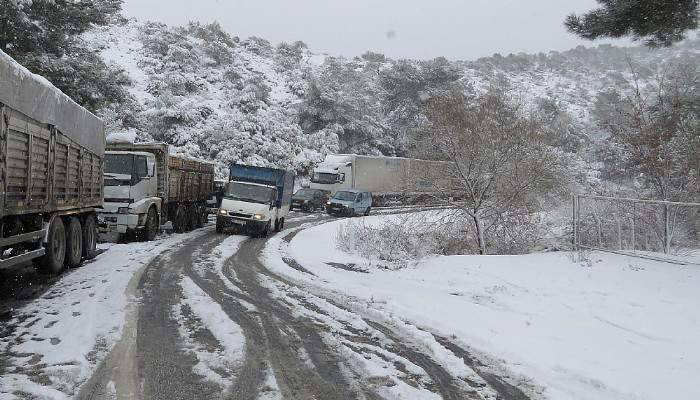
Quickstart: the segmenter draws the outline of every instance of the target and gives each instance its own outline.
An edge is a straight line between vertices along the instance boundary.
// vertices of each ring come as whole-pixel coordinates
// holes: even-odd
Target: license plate
[[[231,220],[232,223],[238,225],[245,225],[245,222],[243,221],[235,220]]]

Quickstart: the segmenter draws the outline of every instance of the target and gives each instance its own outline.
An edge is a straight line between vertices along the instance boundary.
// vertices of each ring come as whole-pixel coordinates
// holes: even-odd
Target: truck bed
[[[4,139],[0,143],[0,186],[5,194],[0,199],[0,216],[36,213],[101,206],[103,200],[102,183],[103,153],[98,154],[91,151],[52,126],[37,121],[8,106],[1,106],[0,131]],[[104,135],[100,130],[96,135]]]
[[[172,202],[199,202],[208,200],[213,192],[213,184],[215,173],[213,163],[197,160],[178,155],[169,154],[169,144],[151,141],[151,143],[108,143],[107,150],[113,151],[143,151],[153,153],[156,157],[158,185],[158,196],[162,198],[165,204]]]

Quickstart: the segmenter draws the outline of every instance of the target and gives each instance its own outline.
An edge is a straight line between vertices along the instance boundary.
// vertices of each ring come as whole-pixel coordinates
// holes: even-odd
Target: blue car
[[[328,214],[333,215],[351,216],[364,215],[366,216],[370,214],[372,205],[372,195],[369,191],[356,189],[338,190],[326,204],[326,210]]]

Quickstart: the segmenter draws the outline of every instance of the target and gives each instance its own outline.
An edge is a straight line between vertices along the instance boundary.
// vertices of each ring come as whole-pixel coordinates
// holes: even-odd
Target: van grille
[[[252,214],[239,213],[237,212],[230,211],[229,214],[230,216],[242,218],[246,218],[248,219],[252,218]]]

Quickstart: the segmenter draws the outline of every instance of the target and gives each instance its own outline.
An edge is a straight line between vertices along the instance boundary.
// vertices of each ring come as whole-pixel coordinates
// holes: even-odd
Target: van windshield
[[[354,201],[357,195],[357,194],[353,192],[344,191],[340,191],[335,194],[333,198],[338,200],[345,201]]]
[[[274,188],[237,182],[231,182],[226,185],[226,189],[224,193],[224,198],[239,201],[265,204],[269,204],[273,199]]]

